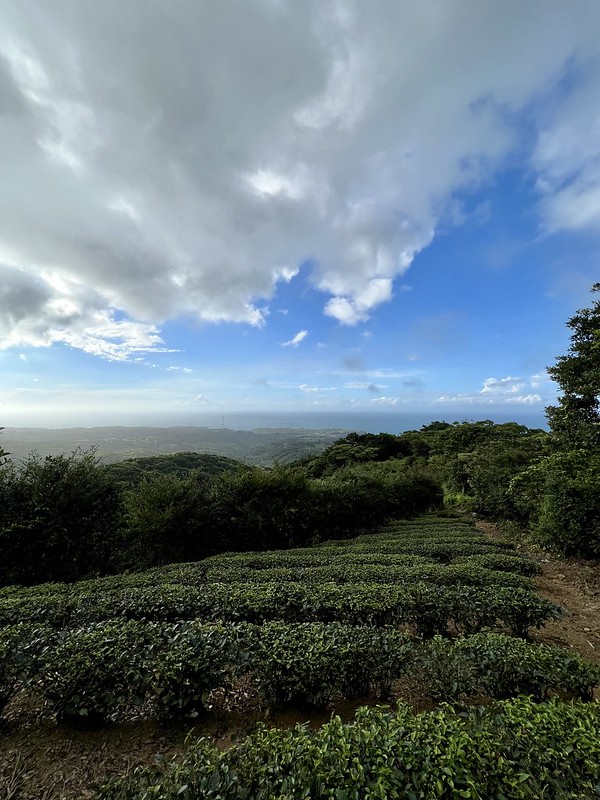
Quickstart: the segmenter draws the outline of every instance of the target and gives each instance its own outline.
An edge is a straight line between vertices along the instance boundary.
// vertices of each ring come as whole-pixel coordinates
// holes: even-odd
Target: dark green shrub
[[[24,623],[12,625],[0,628],[0,715],[15,693],[23,686],[29,684],[38,672],[40,655],[50,639],[51,633],[49,629],[43,626]]]
[[[552,702],[536,705],[526,698],[455,712],[450,707],[418,715],[403,705],[393,714],[378,708],[360,708],[353,722],[344,724],[337,716],[315,733],[300,725],[290,731],[261,728],[238,746],[221,753],[204,741],[190,747],[182,757],[150,768],[139,768],[127,778],[112,780],[98,791],[97,800],[197,800],[284,800],[386,800],[390,798],[471,798],[475,800],[592,800],[600,789],[600,705]]]
[[[196,622],[167,626],[161,629],[162,640],[160,649],[152,663],[151,691],[156,711],[160,718],[167,719],[195,716],[204,709],[208,696],[212,690],[224,687],[230,683],[234,667],[241,671],[249,659],[236,629],[231,626],[202,625]]]
[[[152,473],[145,476],[138,484],[124,494],[128,543],[123,558],[136,568],[165,564],[169,562],[198,559],[218,551],[219,547],[213,539],[207,520],[207,502],[204,482],[194,475],[183,478],[172,474]]]
[[[160,644],[160,635],[155,627],[135,621],[125,622],[121,620],[103,623],[84,629],[66,631],[58,641],[48,646],[42,655],[38,689],[60,719],[87,719],[91,721],[105,720],[117,711],[141,705],[148,695],[150,675],[149,664],[149,651]]]
[[[534,536],[539,543],[565,555],[575,555],[591,558],[600,558],[600,455],[580,451],[554,455],[542,462],[539,467],[543,475],[543,490],[533,524]]]
[[[438,636],[424,646],[417,660],[417,675],[426,692],[437,700],[455,700],[461,697],[481,693],[493,698],[507,698],[522,694],[531,695],[537,702],[546,699],[552,693],[565,697],[591,700],[594,688],[600,684],[600,668],[563,648],[534,644],[500,634],[486,633],[453,640],[444,639]]]
[[[115,567],[115,555],[118,548],[121,517],[121,502],[117,484],[99,463],[93,451],[83,452],[77,451],[69,456],[49,456],[43,459],[37,455],[31,455],[18,471],[14,464],[0,467],[0,583],[36,584],[45,581],[72,581],[90,575],[107,572]]]
[[[374,629],[367,627],[342,625],[338,623],[302,623],[294,625],[273,621],[253,630],[250,642],[251,654],[250,670],[257,680],[266,699],[276,705],[292,704],[321,706],[326,704],[334,694],[340,694],[348,699],[362,696],[373,690],[379,698],[388,695],[393,680],[400,676],[408,664],[413,648],[411,641],[407,636],[391,628]]]

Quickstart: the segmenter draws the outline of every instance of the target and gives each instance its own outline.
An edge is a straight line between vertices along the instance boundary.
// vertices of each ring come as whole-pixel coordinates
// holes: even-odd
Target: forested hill
[[[156,473],[176,476],[180,478],[187,477],[193,472],[207,478],[226,472],[236,471],[245,466],[242,462],[222,456],[211,454],[191,452],[179,453],[126,459],[107,466],[108,473],[123,485],[136,485],[146,477]]]

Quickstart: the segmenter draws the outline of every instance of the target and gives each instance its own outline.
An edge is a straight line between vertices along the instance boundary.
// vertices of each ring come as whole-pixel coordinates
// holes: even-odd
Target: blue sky
[[[300,3],[270,0],[218,3],[119,2],[10,0],[0,10],[0,156],[3,176],[0,199],[0,424],[44,426],[194,422],[237,413],[420,413],[429,418],[538,418],[557,395],[544,370],[568,348],[567,318],[590,301],[589,288],[600,276],[600,6],[595,0],[518,4],[431,0],[422,4],[383,0]]]

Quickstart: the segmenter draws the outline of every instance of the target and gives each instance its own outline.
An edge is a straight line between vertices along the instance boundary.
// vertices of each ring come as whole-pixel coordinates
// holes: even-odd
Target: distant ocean
[[[396,434],[409,430],[417,430],[435,420],[450,422],[459,421],[474,421],[490,419],[497,423],[501,423],[514,421],[532,428],[548,428],[544,413],[515,413],[504,415],[467,412],[461,413],[431,414],[404,412],[371,413],[343,412],[271,413],[235,413],[220,415],[207,414],[179,417],[168,422],[164,420],[151,423],[159,426],[194,425],[216,428],[224,427],[236,430],[252,430],[258,428],[278,428],[341,429],[374,433],[385,432]]]

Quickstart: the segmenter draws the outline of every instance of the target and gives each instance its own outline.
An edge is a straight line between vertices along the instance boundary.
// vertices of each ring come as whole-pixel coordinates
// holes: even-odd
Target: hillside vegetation
[[[301,707],[308,713],[340,700],[362,703],[393,699],[408,684],[421,702],[467,704],[466,715],[446,706],[419,716],[402,704],[397,711],[361,710],[349,725],[336,719],[314,734],[302,727],[287,732],[260,730],[239,747],[221,754],[206,742],[189,747],[182,760],[136,771],[133,776],[110,780],[96,794],[102,799],[332,797],[388,797],[401,790],[425,797],[450,797],[468,789],[473,797],[535,798],[550,785],[560,798],[577,786],[585,798],[600,778],[600,710],[589,702],[600,681],[600,669],[567,649],[528,642],[528,632],[561,615],[562,609],[537,595],[531,580],[540,567],[517,552],[509,542],[489,539],[461,518],[429,515],[417,519],[389,522],[381,531],[308,548],[217,555],[205,560],[72,584],[49,584],[28,588],[7,587],[0,592],[0,709],[43,707],[42,721],[63,725],[85,719],[87,726],[153,718],[169,725],[218,712],[219,704],[234,710],[241,697],[255,696],[262,710]],[[329,763],[328,748],[337,754]],[[479,750],[483,738],[489,750]]]

